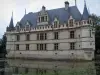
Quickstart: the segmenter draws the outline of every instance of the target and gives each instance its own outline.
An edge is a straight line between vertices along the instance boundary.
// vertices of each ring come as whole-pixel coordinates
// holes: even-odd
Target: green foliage
[[[92,18],[93,22],[93,26],[95,29],[95,43],[96,49],[96,53],[99,53],[100,55],[100,44],[99,46],[100,42],[100,16],[98,16],[94,14],[93,13],[90,17]],[[99,50],[99,51],[98,52],[98,50]]]
[[[5,35],[3,35],[2,39],[0,41],[0,54],[6,54],[6,42],[7,40]]]

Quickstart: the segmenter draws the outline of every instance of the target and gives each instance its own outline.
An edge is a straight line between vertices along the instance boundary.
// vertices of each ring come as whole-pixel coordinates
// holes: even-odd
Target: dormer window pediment
[[[53,26],[54,24],[54,28],[58,27],[56,26],[59,25],[59,21],[57,17],[54,18]]]
[[[28,31],[30,28],[30,24],[27,20],[25,27],[26,30]]]
[[[37,24],[38,25],[47,25],[49,20],[48,14],[45,7],[43,6],[41,11],[38,13]]]
[[[68,22],[69,26],[72,27],[74,26],[74,20],[72,16],[70,16]]]
[[[21,23],[17,22],[16,27],[16,31],[20,31],[20,24]]]

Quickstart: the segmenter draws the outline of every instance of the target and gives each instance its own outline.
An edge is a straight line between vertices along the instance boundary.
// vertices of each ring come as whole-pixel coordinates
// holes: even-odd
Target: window
[[[47,50],[47,44],[44,44],[44,50]]]
[[[54,46],[54,50],[58,50],[58,43],[55,43]]]
[[[56,21],[54,21],[54,28],[58,28],[57,27],[58,22]]]
[[[37,50],[47,50],[47,44],[37,44]]]
[[[47,38],[47,33],[38,33],[37,36],[37,40],[46,40]]]
[[[17,25],[16,30],[19,31],[20,29],[19,25],[18,27]]]
[[[47,34],[45,32],[45,41],[47,38]]]
[[[75,49],[75,43],[73,42],[71,43],[70,44],[70,49],[73,50]]]
[[[38,22],[44,22],[48,21],[48,16],[42,16],[38,17]]]
[[[86,21],[84,21],[84,24],[86,24]]]
[[[44,22],[44,17],[42,15],[41,19],[41,22]]]
[[[29,44],[26,44],[26,50],[29,50]]]
[[[26,25],[26,31],[29,31],[30,27],[29,25]]]
[[[28,33],[26,36],[26,40],[29,41],[30,39],[30,35]]]
[[[91,29],[90,31],[90,38],[91,36]]]
[[[74,38],[74,31],[70,31],[70,38]]]
[[[39,34],[37,34],[37,40],[39,40]]]
[[[39,18],[39,22],[41,22],[40,16]]]
[[[19,41],[20,40],[20,36],[18,35],[16,35],[16,40]]]
[[[37,44],[37,50],[39,50],[39,44]]]
[[[69,22],[69,26],[72,27],[73,25],[73,19],[70,19]]]
[[[40,33],[40,40],[44,40],[44,36],[43,33]]]
[[[16,45],[16,50],[19,50],[19,44]]]
[[[58,32],[54,32],[54,39],[58,39]]]
[[[47,16],[45,16],[46,22],[47,20]]]

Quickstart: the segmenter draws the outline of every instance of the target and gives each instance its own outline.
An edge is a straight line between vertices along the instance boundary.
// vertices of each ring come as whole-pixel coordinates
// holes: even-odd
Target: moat
[[[0,75],[99,75],[100,73],[100,61],[92,61],[86,62],[88,61],[83,62],[73,61],[44,61],[36,60],[38,61],[34,60],[27,60],[13,59],[9,59],[7,60],[0,60]]]

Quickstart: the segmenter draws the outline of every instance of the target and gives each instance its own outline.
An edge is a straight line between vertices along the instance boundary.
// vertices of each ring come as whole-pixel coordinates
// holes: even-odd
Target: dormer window
[[[40,16],[38,20],[40,22],[47,22],[48,20],[47,16]]]
[[[31,28],[30,27],[29,25],[26,25],[25,29],[26,27],[26,31],[27,31]]]
[[[59,25],[59,21],[57,17],[55,17],[53,24],[55,29],[56,27],[57,29],[57,25]]]
[[[16,31],[20,31],[20,26],[19,21],[16,26]]]
[[[44,20],[44,16],[41,17],[41,22],[42,22],[46,21]]]
[[[54,28],[57,28],[58,22],[56,21],[54,21]]]
[[[58,22],[56,21],[55,20],[54,25],[57,25]]]
[[[16,26],[16,30],[19,31],[20,31],[20,26]]]
[[[30,28],[30,24],[27,20],[25,28],[27,32]]]
[[[41,25],[47,25],[48,23],[48,14],[45,7],[43,6],[41,11],[38,13],[38,17],[37,21],[38,23],[36,24]]]
[[[73,23],[74,25],[73,19],[70,19],[69,22],[69,26],[72,27],[73,27]]]

